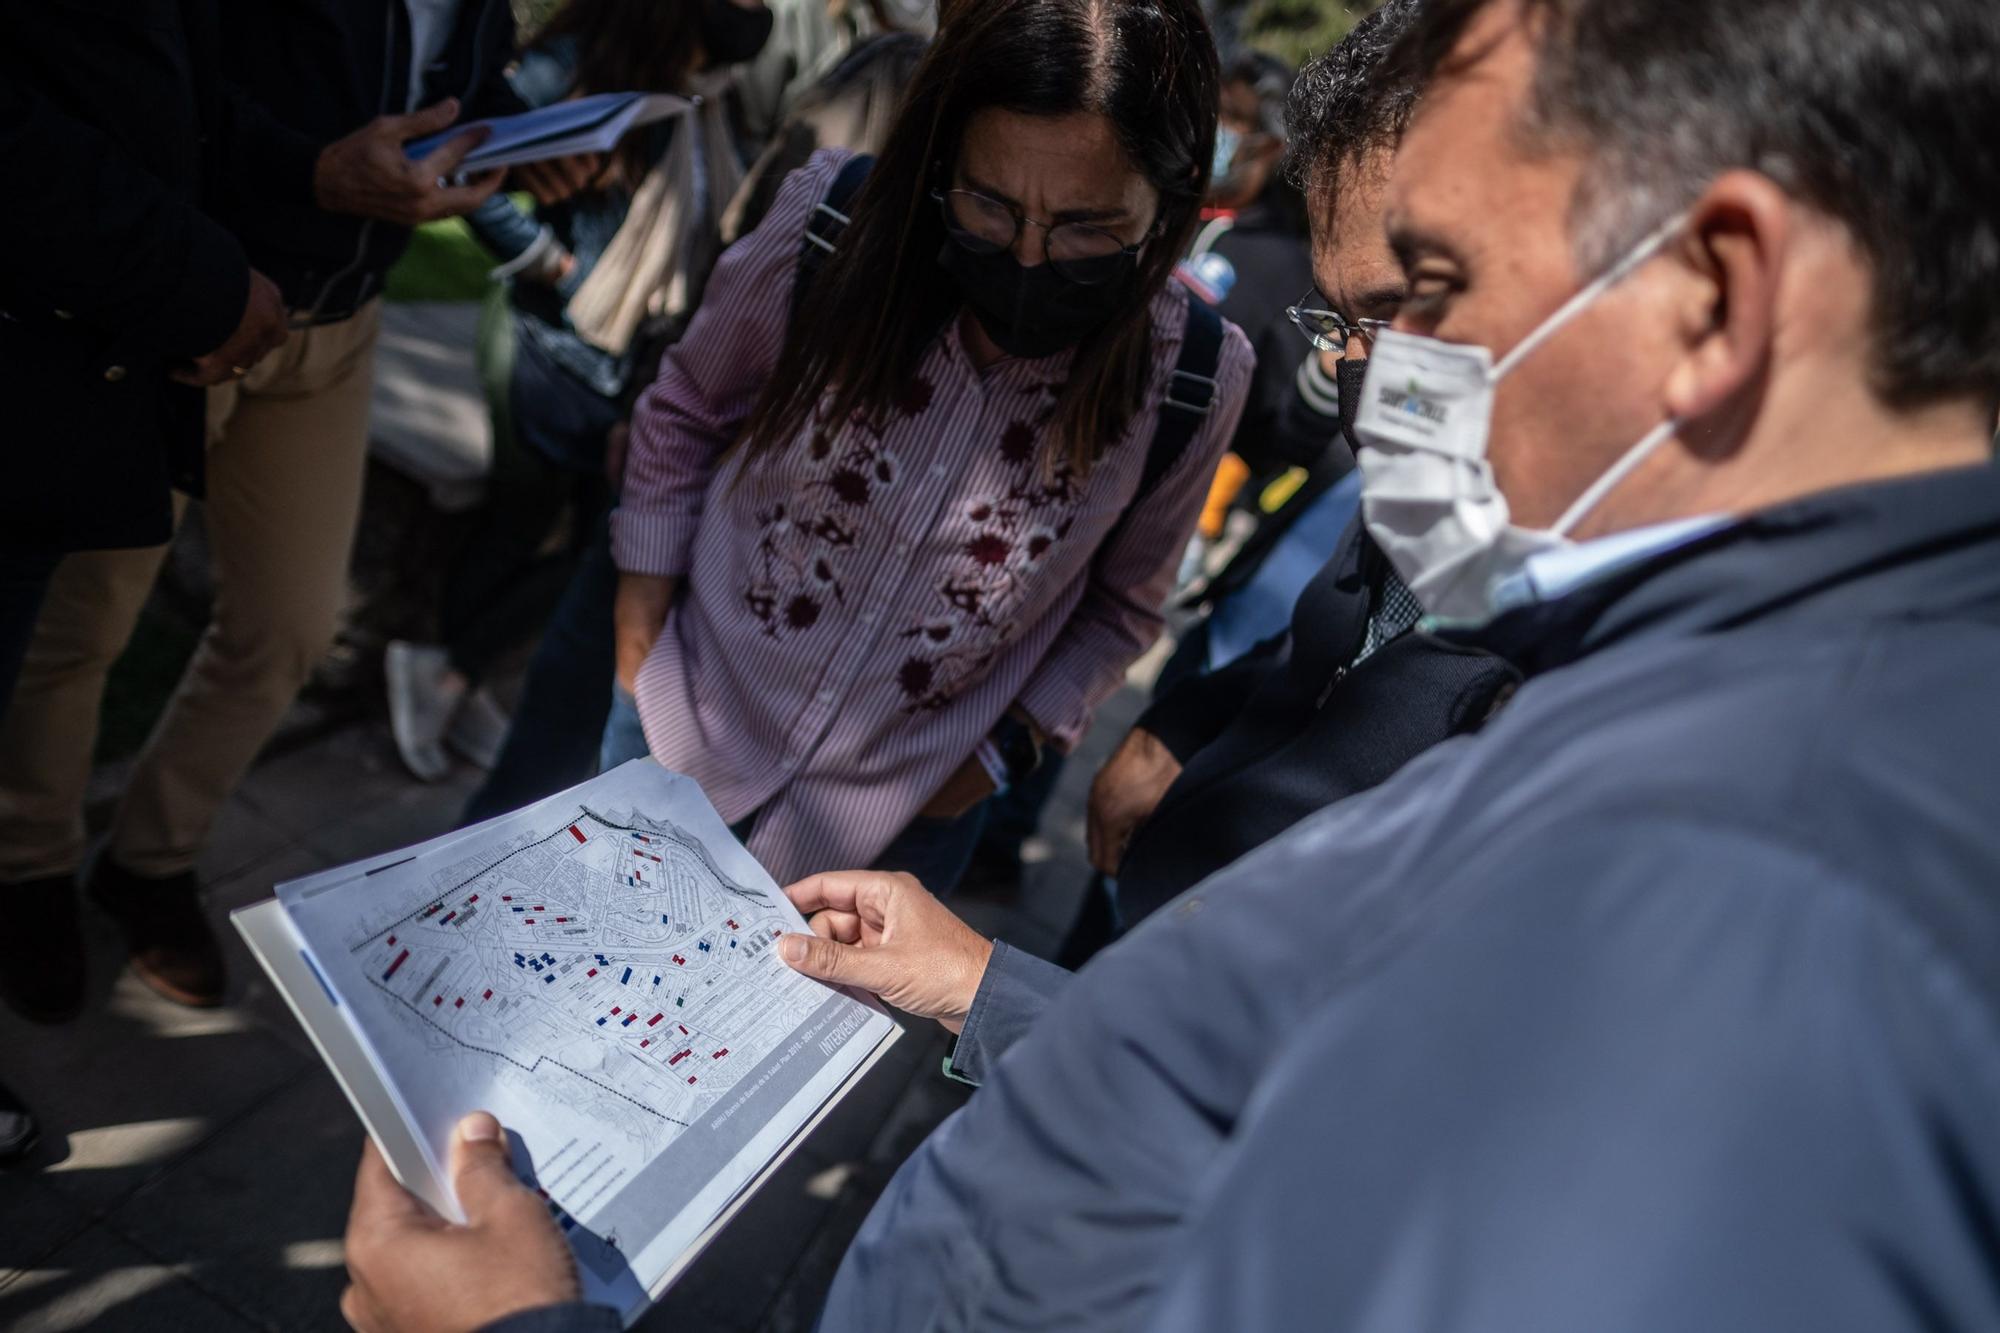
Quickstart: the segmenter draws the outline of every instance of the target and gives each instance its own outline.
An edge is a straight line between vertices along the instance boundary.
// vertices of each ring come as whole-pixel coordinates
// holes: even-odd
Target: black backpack
[[[1212,410],[1223,337],[1223,320],[1214,308],[1183,289],[1189,309],[1183,342],[1132,503],[1143,500],[1179,459],[1200,424]],[[800,249],[793,294],[793,310],[828,257],[837,251],[837,239],[850,220],[848,210],[874,163],[873,155],[858,155],[844,165],[813,212]]]

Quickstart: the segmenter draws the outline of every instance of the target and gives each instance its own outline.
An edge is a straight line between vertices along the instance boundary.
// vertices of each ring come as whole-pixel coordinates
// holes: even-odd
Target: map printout
[[[451,1126],[471,1109],[490,1109],[515,1137],[516,1162],[575,1246],[589,1296],[633,1315],[662,1290],[692,1245],[897,1030],[883,1010],[796,974],[775,955],[777,936],[805,925],[775,884],[729,832],[694,782],[641,759],[525,810],[392,856],[278,886],[277,897],[298,944],[406,1126],[423,1163],[398,1161],[387,1134],[376,1133],[397,1172],[418,1194],[449,1199],[445,1166]],[[334,1042],[319,1042],[345,1083]],[[410,1175],[428,1169],[430,1190]]]

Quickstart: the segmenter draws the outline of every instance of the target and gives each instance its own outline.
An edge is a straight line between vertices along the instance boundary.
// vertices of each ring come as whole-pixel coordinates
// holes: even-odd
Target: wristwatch
[[[1031,727],[1010,714],[1002,718],[989,734],[989,738],[1006,767],[1010,785],[1022,782],[1039,768],[1042,757],[1042,748]]]

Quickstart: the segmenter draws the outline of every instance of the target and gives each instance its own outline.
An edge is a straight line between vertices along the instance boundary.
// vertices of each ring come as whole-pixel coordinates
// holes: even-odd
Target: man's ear
[[[1744,405],[1758,400],[1770,361],[1791,226],[1790,200],[1769,178],[1749,170],[1735,170],[1718,177],[1689,210],[1687,223],[1675,250],[1685,265],[1678,315],[1684,355],[1666,383],[1667,410],[1683,422],[1721,424]]]

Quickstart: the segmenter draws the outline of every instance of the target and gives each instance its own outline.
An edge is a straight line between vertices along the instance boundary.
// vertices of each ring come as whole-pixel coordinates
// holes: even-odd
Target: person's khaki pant
[[[205,516],[216,586],[213,616],[179,685],[143,749],[113,823],[108,851],[117,865],[142,876],[164,877],[193,869],[217,813],[332,641],[346,597],[346,572],[361,496],[379,302],[346,320],[299,331],[239,382],[209,390]],[[85,855],[83,804],[107,671],[124,649],[167,552],[163,547],[76,553],[64,559],[48,592],[26,663],[0,731],[0,883],[77,871]]]

